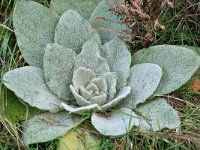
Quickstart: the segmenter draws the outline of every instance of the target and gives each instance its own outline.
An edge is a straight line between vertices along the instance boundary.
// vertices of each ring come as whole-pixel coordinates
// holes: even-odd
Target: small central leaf
[[[99,48],[98,44],[92,40],[84,43],[81,53],[77,55],[77,58],[75,62],[75,68],[76,66],[78,67],[83,66],[81,67],[89,68],[94,71],[97,75],[99,75],[106,72],[110,72],[110,69],[107,60],[100,55]]]
[[[107,96],[104,92],[103,94],[96,96],[95,96],[88,100],[93,104],[97,104],[101,106],[102,105],[107,101]]]
[[[100,38],[97,32],[93,31],[89,22],[81,17],[78,13],[72,10],[68,10],[62,15],[56,28],[55,33],[54,42],[69,48],[73,49],[77,54],[81,52],[81,49],[84,43],[89,40],[91,40],[95,41],[100,47],[101,43]]]

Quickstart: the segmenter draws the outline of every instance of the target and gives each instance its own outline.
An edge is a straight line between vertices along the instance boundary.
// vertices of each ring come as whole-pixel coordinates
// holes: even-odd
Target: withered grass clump
[[[141,48],[147,47],[151,45],[158,44],[181,44],[196,45],[189,40],[189,42],[186,38],[185,43],[176,43],[174,39],[173,43],[169,43],[170,39],[169,34],[176,33],[175,37],[181,39],[181,35],[178,35],[177,31],[182,29],[188,27],[191,33],[198,34],[199,30],[199,26],[200,20],[198,18],[200,14],[200,9],[199,11],[200,6],[197,1],[186,0],[182,1],[178,0],[177,1],[171,0],[124,0],[120,6],[118,0],[113,0],[115,4],[115,7],[110,6],[111,2],[110,0],[106,0],[111,12],[114,14],[123,16],[121,21],[129,26],[132,30],[131,35],[132,39],[131,44],[133,46],[133,50],[137,50]],[[198,40],[194,41],[198,44]],[[165,34],[167,31],[168,35]]]

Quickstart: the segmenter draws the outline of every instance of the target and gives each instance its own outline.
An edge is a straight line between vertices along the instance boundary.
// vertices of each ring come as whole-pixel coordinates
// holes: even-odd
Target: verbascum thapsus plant
[[[58,3],[54,0],[50,9],[32,1],[18,1],[14,13],[14,30],[16,34],[19,47],[25,59],[31,65],[15,69],[6,73],[3,78],[3,82],[6,87],[14,92],[17,96],[30,105],[46,112],[35,116],[31,119],[24,122],[24,130],[22,138],[25,145],[42,142],[47,142],[63,135],[69,130],[79,125],[83,120],[81,116],[87,114],[91,117],[91,124],[102,134],[108,136],[120,136],[125,134],[131,130],[133,126],[138,126],[139,130],[148,130],[157,131],[164,128],[172,129],[180,127],[180,118],[175,110],[166,101],[163,96],[176,90],[186,83],[198,69],[200,64],[200,56],[188,48],[170,45],[160,45],[140,50],[131,57],[131,54],[124,43],[117,38],[118,34],[127,27],[118,23],[107,22],[99,21],[96,16],[118,20],[120,16],[115,16],[111,13],[105,1],[98,4],[91,17],[90,22],[84,19],[75,10],[57,11]],[[114,31],[98,30],[104,28],[114,28]]]

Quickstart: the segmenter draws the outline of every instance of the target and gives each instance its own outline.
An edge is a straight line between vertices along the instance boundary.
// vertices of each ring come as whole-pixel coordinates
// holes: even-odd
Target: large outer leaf
[[[112,14],[108,5],[106,2],[108,0],[102,0],[102,2],[98,4],[96,8],[92,14],[90,20],[89,20],[93,28],[94,28],[99,31],[98,32],[100,36],[103,43],[110,41],[113,37],[119,36],[120,34],[125,35],[124,33],[122,34],[123,31],[130,31],[130,29],[126,24],[122,23],[121,22],[121,16]],[[114,1],[112,0],[110,0],[109,3],[114,9],[115,6]],[[118,5],[121,5],[123,0],[118,0]],[[124,37],[128,37],[127,35]]]
[[[89,40],[93,40],[95,42],[100,46],[101,44],[100,38],[97,32],[92,29],[90,23],[86,20],[81,17],[78,13],[72,10],[68,10],[62,15],[56,28],[54,42],[69,48],[73,49],[77,54],[81,52],[81,49],[84,43]]]
[[[109,113],[108,116],[105,116],[101,114],[95,113],[92,116],[91,120],[94,127],[102,134],[108,136],[118,136],[123,135],[130,131],[130,130],[133,126],[134,125],[139,125],[139,121],[137,118],[136,114],[129,109],[125,108],[121,108],[120,110],[113,112]]]
[[[49,44],[46,46],[44,58],[44,71],[46,82],[48,86],[58,97],[63,99],[65,100],[69,100],[70,98],[70,89],[69,85],[73,84],[72,83],[72,79],[74,64],[76,56],[76,53],[72,50],[59,45],[54,43],[55,44]]]
[[[75,66],[81,66],[83,67],[92,69],[97,75],[99,75],[106,72],[110,72],[110,69],[108,63],[106,59],[101,57],[100,55],[99,48],[96,42],[90,41],[88,41],[84,43],[83,48],[81,53],[77,55],[77,58],[75,62]]]
[[[158,88],[156,92],[156,94],[160,95],[161,94],[167,94],[172,92],[176,90],[186,83],[197,70],[199,68],[200,62],[200,56],[189,49],[177,46],[167,45],[158,45],[160,46],[155,46],[145,49],[139,51],[133,56],[133,60],[134,64],[143,63],[154,63],[160,66],[163,70],[163,77]]]
[[[200,55],[200,47],[196,47],[192,46],[183,45],[183,47],[187,48],[194,51],[195,52],[199,55]],[[195,76],[196,76],[200,77],[200,68],[199,68],[196,73]]]
[[[62,112],[55,114],[45,113],[41,115],[38,115],[29,120],[24,123],[25,127],[22,139],[25,145],[27,146],[34,143],[46,142],[54,139],[64,135],[67,131],[77,126],[80,122],[80,118],[77,116],[73,115],[73,116],[67,112]]]
[[[113,40],[104,44],[102,49],[104,54],[104,56],[107,60],[109,64],[110,68],[110,69],[112,72],[116,72],[118,75],[118,83],[117,88],[119,89],[127,85],[127,79],[129,75],[130,70],[129,70],[131,63],[131,55],[129,51],[126,47],[124,43],[124,42],[121,41],[117,39],[113,39]]]
[[[89,19],[92,13],[96,6],[100,1],[101,0],[72,0],[74,1],[70,0],[51,0],[51,3],[50,8],[51,8],[61,15],[67,10],[72,9],[78,12],[83,17],[86,19]]]
[[[13,18],[14,30],[17,37],[17,41],[20,49],[26,61],[31,65],[42,68],[43,66],[43,56],[45,51],[45,47],[47,43],[52,43],[54,39],[54,35],[55,29],[59,19],[59,17],[56,13],[45,7],[35,2],[31,1],[26,1],[22,0],[24,1],[19,1],[17,2]]]
[[[200,47],[191,46],[185,45],[181,45],[181,47],[184,47],[192,50],[198,54],[200,55]]]
[[[126,98],[122,101],[121,106],[126,107],[132,109],[134,109],[136,106],[138,104],[146,101],[146,99],[153,95],[159,84],[162,76],[162,70],[158,65],[154,64],[147,63],[143,63],[143,64],[134,65],[131,69],[130,74],[130,76],[128,80],[128,86],[132,87],[131,88],[131,94]]]
[[[24,67],[13,70],[6,73],[3,78],[3,82],[6,87],[11,90],[20,98],[25,102],[29,104],[31,106],[39,108],[37,109],[48,110],[54,112],[59,110],[59,107],[62,102],[60,99],[49,90],[45,82],[43,71],[42,69],[30,66],[26,66],[28,67]]]
[[[143,116],[145,118],[141,118],[140,121],[140,126],[142,130],[150,130],[157,131],[160,129],[167,128],[171,129],[175,128],[180,127],[180,119],[176,111],[168,104],[167,103],[165,99],[161,98],[157,98],[148,103],[143,105],[137,109]]]

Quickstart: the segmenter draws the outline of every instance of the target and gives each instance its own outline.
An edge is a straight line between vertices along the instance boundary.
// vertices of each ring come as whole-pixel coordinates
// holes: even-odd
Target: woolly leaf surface
[[[92,104],[85,106],[80,106],[76,107],[71,105],[65,104],[67,103],[62,103],[61,106],[63,108],[71,113],[81,113],[86,112],[97,111],[101,110],[101,109],[98,104]]]
[[[57,25],[55,33],[54,42],[64,46],[65,47],[73,49],[77,54],[81,52],[82,47],[85,42],[89,40],[93,40],[95,42],[100,46],[101,46],[101,43],[100,38],[97,32],[94,31],[91,27],[90,23],[86,20],[81,17],[78,13],[72,10],[68,10],[62,15]]]
[[[98,88],[100,93],[102,93],[100,92],[106,93],[108,89],[107,83],[105,77],[101,76],[103,77],[98,77],[91,80],[91,83],[95,83],[93,84],[97,85]]]
[[[131,94],[123,101],[122,102],[121,106],[130,108],[131,109],[135,108],[139,103],[142,103],[146,101],[146,99],[153,95],[153,94],[156,90],[160,82],[162,75],[162,70],[158,65],[154,64],[146,63],[142,63],[144,64],[133,65],[135,66],[131,67],[130,76],[128,80],[128,86],[132,87],[131,88]]]
[[[86,41],[88,42],[84,43],[83,48],[81,53],[77,55],[77,58],[75,62],[75,66],[81,66],[83,67],[92,69],[97,75],[99,75],[106,72],[110,72],[110,69],[108,63],[106,59],[100,56],[99,48],[97,44],[98,43],[96,43],[92,41]]]
[[[4,75],[3,80],[4,85],[9,89],[12,91],[20,98],[31,106],[35,107],[42,110],[48,110],[52,112],[58,111],[59,109],[59,105],[60,105],[62,101],[54,94],[50,91],[46,84],[46,82],[44,78],[44,74],[42,69],[35,67],[29,66],[25,66],[27,67],[22,67],[8,72]]]
[[[109,6],[106,1],[107,0],[101,0],[103,1],[99,3],[92,14],[90,20],[89,20],[93,28],[95,28],[98,32],[101,38],[102,42],[103,43],[104,43],[111,40],[112,39],[117,36],[123,36],[125,39],[130,40],[130,35],[129,37],[126,33],[127,31],[129,32],[131,31],[129,27],[125,24],[121,22],[122,16],[118,15],[115,15],[109,10],[111,5],[112,8],[116,8],[115,7],[114,1],[109,1]],[[123,0],[118,0],[118,5],[121,5]]]
[[[142,130],[150,130],[157,131],[160,129],[167,128],[171,129],[180,127],[180,117],[179,117],[177,112],[167,103],[165,99],[161,98],[155,98],[155,99],[150,101],[150,102],[143,105],[138,108],[137,111],[139,111],[143,116],[144,117],[140,119],[140,126]]]
[[[72,9],[78,12],[82,16],[86,19],[89,19],[92,13],[96,6],[99,2],[99,0],[72,0],[74,1],[68,0],[51,0],[51,3],[50,8],[54,10],[61,15],[66,11],[70,9]]]
[[[117,73],[113,72],[107,72],[101,75],[101,76],[105,78],[107,83],[108,89],[107,93],[108,91],[108,101],[112,100],[114,97],[116,93],[116,89],[117,79]]]
[[[25,60],[31,65],[38,67],[43,68],[43,58],[45,50],[46,44],[51,43],[53,43],[55,30],[57,24],[59,19],[59,17],[56,13],[49,9],[43,6],[38,3],[31,1],[26,1],[22,0],[24,1],[17,1],[17,2],[14,13],[13,20],[14,30],[17,37],[17,42]]]
[[[76,91],[74,87],[71,85],[70,84],[70,89],[73,95],[76,100],[77,104],[80,106],[86,106],[91,104],[91,102],[87,101],[84,97],[79,94],[78,91]]]
[[[177,46],[169,45],[158,45],[160,46],[155,46],[145,49],[139,51],[133,56],[133,60],[134,64],[145,63],[153,63],[159,65],[163,70],[163,76],[158,88],[155,94],[159,95],[166,94],[170,93],[176,90],[186,83],[198,69],[200,65],[200,56],[191,50],[190,50],[186,48]]]
[[[120,136],[125,134],[129,131],[130,131],[133,126],[139,124],[139,120],[137,118],[136,114],[129,109],[125,108],[120,108],[122,109],[112,112],[109,113],[108,116],[105,116],[99,113],[94,113],[92,116],[91,120],[93,125],[96,129],[98,131],[102,134],[108,136]]]
[[[114,39],[110,41],[105,44],[104,44],[102,49],[104,54],[104,56],[107,60],[109,64],[110,69],[112,72],[116,72],[118,75],[118,86],[117,84],[118,89],[119,89],[127,85],[127,79],[129,76],[130,68],[129,70],[131,63],[131,55],[129,51],[126,47],[124,43],[121,41],[117,39]]]
[[[91,69],[83,67],[78,67],[74,69],[73,78],[72,80],[74,88],[78,91],[81,86],[84,86],[82,87],[86,86],[87,83],[91,80],[96,77],[96,76],[95,72]]]
[[[49,44],[46,46],[44,58],[44,71],[46,82],[48,86],[51,90],[53,92],[60,98],[64,99],[65,100],[69,100],[70,98],[70,89],[69,85],[73,84],[72,83],[72,79],[74,63],[75,62],[76,54],[73,50],[69,49],[54,43],[55,44]]]
[[[78,125],[79,125],[80,121],[81,118],[75,115],[72,115],[67,112],[60,112],[56,114],[46,113],[39,115],[33,117],[32,119],[28,120],[24,123],[25,127],[22,138],[23,141],[26,146],[31,145],[29,144],[40,143],[50,141],[64,135],[66,132],[75,127]]]
[[[115,106],[126,98],[124,97],[128,97],[126,96],[131,93],[131,87],[127,86],[129,87],[125,87],[121,89],[119,93],[116,97],[117,98],[115,98],[106,104],[101,107],[102,110],[104,111],[111,108]]]

